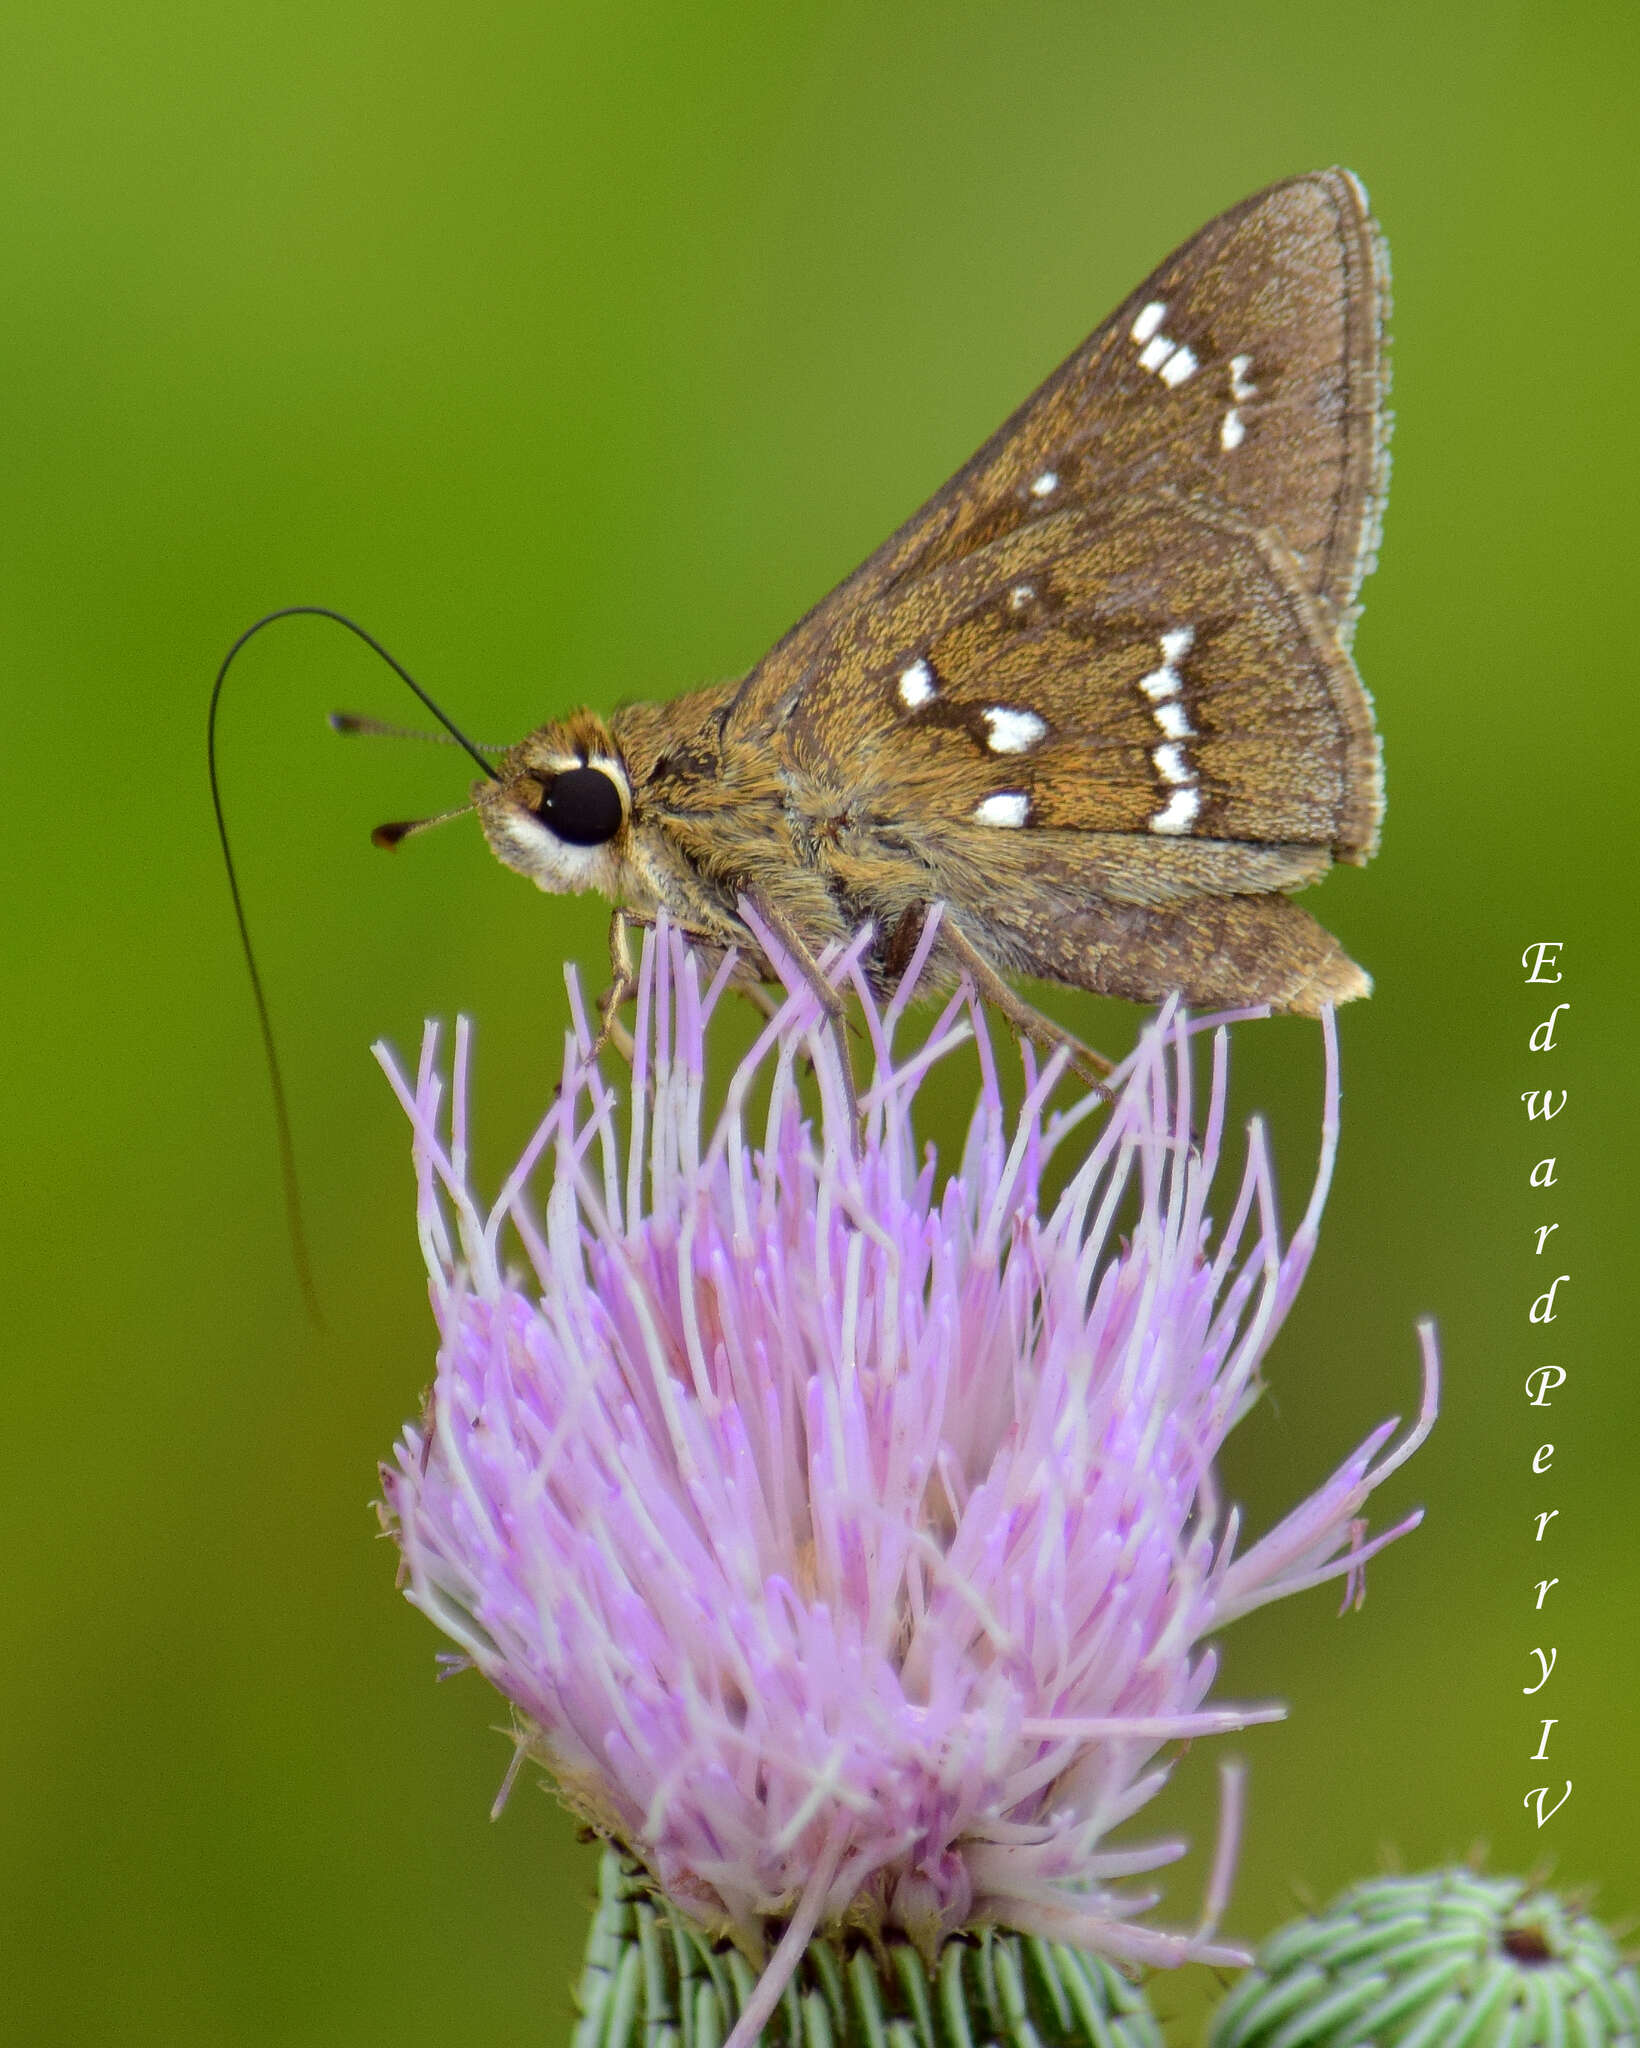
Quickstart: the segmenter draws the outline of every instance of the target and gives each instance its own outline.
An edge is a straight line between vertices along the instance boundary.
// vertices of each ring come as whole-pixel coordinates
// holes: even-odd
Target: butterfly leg
[[[938,941],[945,954],[970,977],[978,993],[1001,1013],[1013,1030],[1049,1055],[1063,1048],[1068,1051],[1070,1067],[1108,1100],[1111,1094],[1104,1079],[1113,1070],[1112,1062],[1063,1029],[1021,998],[964,935],[955,920],[947,913],[941,924]]]
[[[599,1029],[593,1044],[591,1058],[595,1061],[606,1045],[613,1043],[622,1059],[631,1065],[635,1049],[631,1035],[619,1021],[618,1010],[637,993],[637,980],[631,953],[631,932],[649,922],[618,906],[612,913],[608,935],[611,980],[598,999]]]
[[[619,1021],[618,1011],[637,994],[638,983],[631,950],[632,933],[655,928],[657,920],[651,915],[618,907],[612,914],[609,930],[611,981],[598,999],[600,1027],[593,1046],[593,1057],[610,1043],[630,1065],[634,1049],[631,1035]],[[767,1020],[777,1014],[781,1000],[759,982],[737,973],[734,983]],[[714,934],[672,920],[669,924],[716,963],[730,950]]]
[[[745,896],[763,923],[769,928],[821,1006],[836,1045],[851,1125],[858,1143],[861,1122],[858,1097],[847,1035],[845,998],[828,977],[822,965],[796,929],[764,893],[749,887]]]

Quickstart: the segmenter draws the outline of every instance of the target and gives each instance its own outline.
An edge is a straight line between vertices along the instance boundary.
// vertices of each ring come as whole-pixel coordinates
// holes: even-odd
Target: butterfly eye
[[[599,767],[581,766],[562,771],[546,782],[539,802],[533,807],[538,818],[558,839],[576,846],[595,846],[614,838],[624,820],[623,797],[613,778]]]

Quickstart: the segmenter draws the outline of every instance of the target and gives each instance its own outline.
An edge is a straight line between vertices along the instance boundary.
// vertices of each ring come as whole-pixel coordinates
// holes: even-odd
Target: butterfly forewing
[[[848,797],[855,814],[889,823],[935,811],[955,819],[1044,828],[1303,844],[1361,860],[1371,851],[1377,813],[1371,720],[1352,669],[1280,544],[1173,499],[1047,517],[895,589],[852,623],[821,656],[782,726],[781,747],[815,776],[844,751],[836,718],[847,704]],[[1166,608],[1157,610],[1156,563],[1170,564]],[[992,798],[1019,795],[1013,810]]]
[[[859,615],[908,583],[1018,531],[1076,509],[1109,518],[1138,497],[1161,493],[1198,500],[1252,529],[1278,537],[1293,557],[1296,577],[1340,634],[1346,635],[1357,590],[1375,549],[1385,473],[1382,343],[1384,268],[1380,240],[1355,177],[1339,169],[1279,184],[1222,215],[1166,260],[940,491],[777,646],[745,682],[731,720],[748,731],[780,719],[800,694],[849,688],[848,666],[826,658]],[[1153,563],[1149,590],[1160,597],[1174,563]]]

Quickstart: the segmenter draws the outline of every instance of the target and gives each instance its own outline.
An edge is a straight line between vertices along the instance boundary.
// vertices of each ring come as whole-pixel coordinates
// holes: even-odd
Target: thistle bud
[[[1215,2017],[1209,2048],[1366,2048],[1565,2048],[1629,2048],[1640,2039],[1640,1981],[1603,1926],[1569,1900],[1517,1878],[1485,1877],[1460,1866],[1417,1876],[1384,1877],[1353,1886],[1316,1916],[1294,1921],[1271,1937]]]

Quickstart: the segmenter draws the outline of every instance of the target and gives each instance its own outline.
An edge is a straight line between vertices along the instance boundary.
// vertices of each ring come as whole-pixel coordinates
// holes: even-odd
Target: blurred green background
[[[336,630],[302,621],[263,636],[235,673],[223,724],[225,793],[285,1054],[328,1334],[307,1327],[286,1250],[264,1075],[208,814],[201,743],[209,677],[232,636],[278,603],[338,604],[371,626],[480,739],[507,741],[558,708],[672,691],[738,671],[920,501],[1165,252],[1215,212],[1280,174],[1345,161],[1367,180],[1396,257],[1396,488],[1358,650],[1386,731],[1391,808],[1382,858],[1309,899],[1379,983],[1345,1022],[1345,1150],[1317,1265],[1230,1472],[1258,1527],[1318,1480],[1376,1419],[1416,1404],[1415,1316],[1438,1314],[1449,1380],[1441,1429],[1377,1514],[1426,1503],[1428,1524],[1375,1565],[1363,1613],[1321,1591],[1242,1625],[1226,1644],[1229,1692],[1291,1701],[1290,1722],[1246,1736],[1251,1801],[1231,1929],[1263,1933],[1301,1885],[1323,1895],[1393,1853],[1413,1867],[1487,1840],[1495,1865],[1599,1882],[1608,1912],[1640,1907],[1632,1723],[1637,1684],[1633,1341],[1619,1292],[1632,1255],[1635,414],[1637,13],[1626,5],[942,5],[216,6],[10,8],[0,29],[6,932],[7,1455],[0,1528],[12,1584],[0,1717],[6,2021],[30,2044],[561,2041],[593,1862],[555,1806],[522,1786],[497,1827],[485,1816],[509,1753],[479,1681],[433,1684],[435,1632],[400,1601],[370,1514],[375,1466],[432,1372],[402,1122],[365,1049],[463,1007],[479,1020],[480,1174],[492,1176],[543,1105],[564,1016],[560,961],[602,964],[603,907],[537,896],[457,825],[385,860],[367,828],[462,799],[458,755],[331,740],[326,708],[414,713],[386,671]],[[1294,1216],[1314,1149],[1316,1033],[1279,1022],[1240,1034],[1237,1099],[1271,1110]],[[1559,1192],[1535,1196],[1519,1091],[1551,1078],[1525,1034],[1563,996]],[[1210,1744],[1187,1758],[1159,1819],[1203,1838],[1216,1796]],[[1522,1406],[1522,1375],[1550,1356],[1574,1375],[1550,1422]],[[1525,990],[1517,958],[1532,939],[1564,939],[1562,987]],[[1114,1048],[1135,1016],[1066,997],[1058,1012]],[[1574,1798],[1541,1833],[1521,1808],[1530,1786],[1572,1777]],[[1526,1327],[1543,1268],[1573,1273],[1552,1332]],[[1535,1642],[1559,1645],[1550,1687],[1526,1700]],[[1176,1921],[1195,1912],[1199,1850],[1169,1892]],[[1540,1714],[1560,1716],[1549,1766],[1529,1764]],[[1531,1225],[1557,1219],[1559,1260],[1531,1257]],[[1530,1607],[1545,1567],[1563,1580],[1547,1624]],[[1525,1472],[1544,1435],[1560,1446],[1551,1481]],[[1160,1986],[1184,2030],[1195,1993]]]

